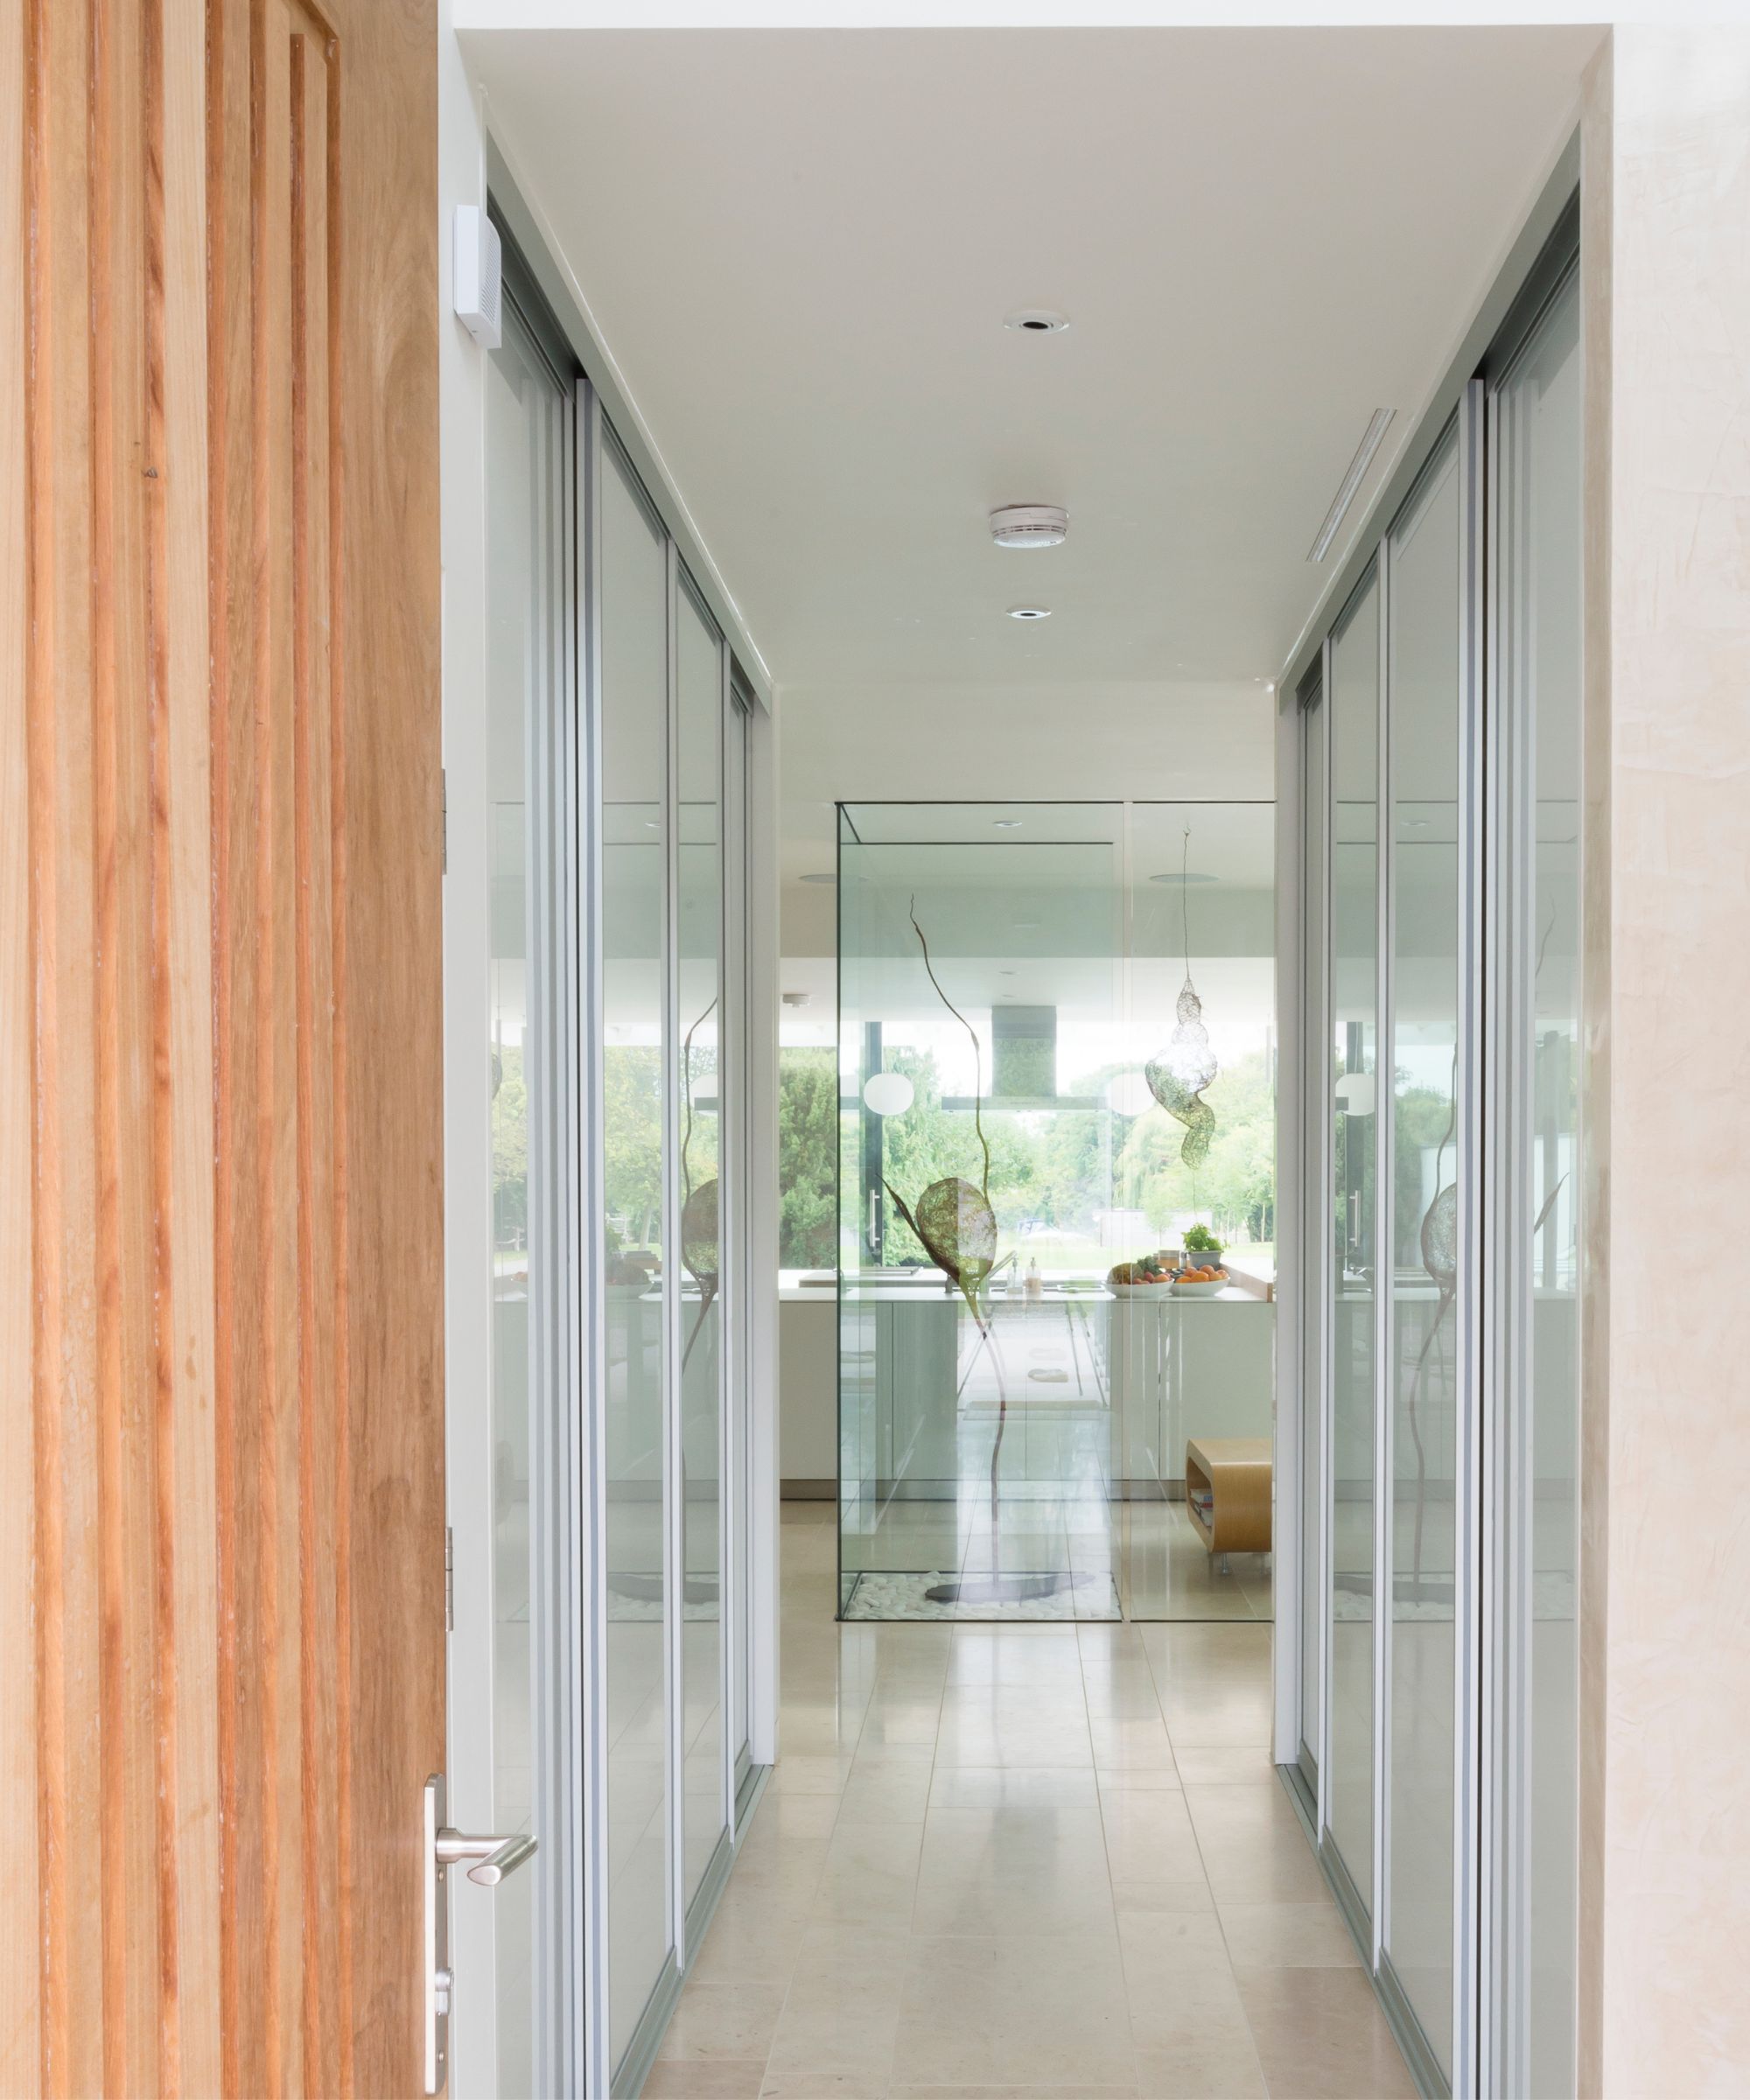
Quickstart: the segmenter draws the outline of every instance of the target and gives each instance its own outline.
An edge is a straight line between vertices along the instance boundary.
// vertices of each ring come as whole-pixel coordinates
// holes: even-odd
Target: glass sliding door
[[[538,1854],[482,1903],[458,1896],[458,1960],[471,1971],[489,1935],[493,1983],[461,2010],[466,2070],[506,2093],[527,2093],[564,2083],[572,1793],[562,1770],[572,1742],[556,1717],[566,1709],[571,1407],[570,1168],[570,888],[572,686],[571,396],[514,300],[507,302],[503,341],[486,363],[487,1010],[482,1081],[488,1102],[492,1205],[489,1359],[490,1480],[451,1494],[455,1529],[490,1528],[489,1613],[459,1625],[452,1665],[458,1682],[489,1687],[482,1709],[455,1732],[456,1817],[472,1827],[537,1835]],[[489,1801],[474,1790],[476,1742],[490,1767]],[[483,1628],[491,1654],[477,1653],[475,1628]]]
[[[726,1830],[723,1546],[726,1425],[722,1306],[722,1183],[720,1178],[723,892],[722,754],[727,667],[722,636],[700,606],[677,560],[674,565],[674,774],[677,785],[675,938],[678,1190],[674,1191],[679,1262],[668,1266],[678,1390],[681,1529],[681,1746],[683,1819],[682,1905],[692,1904]]]
[[[1492,1479],[1497,1506],[1502,1650],[1497,1677],[1508,1737],[1498,1797],[1500,2090],[1542,2099],[1575,2090],[1579,1331],[1580,788],[1580,355],[1578,284],[1571,275],[1506,371],[1494,396],[1496,668],[1502,773],[1495,801],[1505,878],[1501,945],[1508,962],[1497,1054],[1504,1164],[1497,1221],[1505,1260],[1494,1411],[1500,1421]]]
[[[1383,1950],[1442,2072],[1450,2077],[1452,2058],[1456,1517],[1459,1474],[1459,1194],[1461,884],[1465,878],[1461,829],[1460,550],[1464,490],[1455,434],[1442,444],[1387,543],[1390,732],[1390,1600],[1387,1718],[1388,1880]]]
[[[600,1099],[596,1290],[602,1312],[593,1375],[592,1426],[599,1530],[599,1809],[608,1871],[593,1968],[598,2080],[614,2094],[638,2090],[727,1866],[733,1805],[746,1762],[750,1519],[746,1119],[749,1036],[746,844],[747,749],[731,650],[647,491],[596,404],[591,404],[588,556],[593,769],[598,794],[598,857],[591,889],[597,978],[590,1058]]]
[[[750,1299],[747,1111],[751,1098],[749,1057],[748,828],[747,823],[749,699],[738,684],[732,667],[729,697],[724,711],[723,861],[724,991],[719,1126],[722,1157],[722,1287],[719,1294],[729,1464],[724,1498],[726,1529],[724,1549],[731,1802],[737,1804],[750,1767],[752,1627],[752,1470],[748,1309]]]
[[[1306,1152],[1303,1188],[1303,1242],[1306,1251],[1300,1411],[1299,1554],[1300,1645],[1298,1765],[1316,1803],[1325,1756],[1324,1715],[1327,1669],[1324,1622],[1328,1540],[1327,1431],[1330,1337],[1326,1277],[1330,1237],[1329,1183],[1326,1132],[1330,1095],[1320,1028],[1309,1028],[1303,1091]],[[1301,879],[1302,996],[1307,1015],[1323,1015],[1328,1004],[1329,786],[1327,716],[1321,662],[1300,692],[1304,814]]]
[[[1299,1497],[1309,1516],[1302,1579],[1324,1568],[1323,1619],[1300,1634],[1301,1779],[1316,1759],[1320,1851],[1424,2090],[1571,2095],[1577,2074],[1577,1851],[1582,1167],[1581,348],[1572,210],[1357,574],[1302,675],[1302,1013],[1306,1217],[1299,1264],[1306,1388]]]
[[[610,2057],[618,2066],[668,1965],[676,1940],[670,1902],[670,1712],[668,1626],[676,1606],[667,1575],[666,1533],[670,1455],[665,1407],[665,1248],[671,1236],[664,1071],[676,1052],[665,989],[668,901],[668,573],[665,535],[616,447],[601,443],[596,471],[595,614],[599,825],[600,1071],[606,1362],[600,1406],[606,1572],[605,1731]]]
[[[1329,1176],[1323,1183],[1329,1359],[1329,1592],[1326,1828],[1356,1900],[1370,1915],[1374,1904],[1376,1445],[1379,1257],[1376,1195],[1378,940],[1379,913],[1380,587],[1370,573],[1333,635],[1327,655],[1330,799],[1328,1031]]]

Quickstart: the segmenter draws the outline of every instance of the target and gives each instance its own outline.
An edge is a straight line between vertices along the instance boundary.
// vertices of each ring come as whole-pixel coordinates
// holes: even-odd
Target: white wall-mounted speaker
[[[501,344],[501,246],[497,230],[482,206],[465,205],[455,208],[452,264],[453,309],[475,341],[486,349],[495,349]]]

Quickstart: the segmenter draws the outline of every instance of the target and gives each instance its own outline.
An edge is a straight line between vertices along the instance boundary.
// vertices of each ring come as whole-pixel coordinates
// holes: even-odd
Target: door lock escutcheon
[[[424,1977],[424,2093],[432,2096],[443,2091],[448,2071],[448,2020],[452,2007],[453,1978],[449,1965],[447,1871],[451,1866],[467,1863],[468,1878],[483,1886],[493,1887],[536,1853],[537,1839],[531,1834],[470,1835],[450,1827],[446,1821],[446,1788],[443,1774],[431,1774],[424,1785],[423,1844],[424,1895],[423,1950]]]

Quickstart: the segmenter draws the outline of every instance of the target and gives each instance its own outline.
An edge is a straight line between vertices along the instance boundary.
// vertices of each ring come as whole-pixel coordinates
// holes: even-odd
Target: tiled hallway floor
[[[658,2100],[998,2100],[1012,2096],[1390,2100],[1414,2090],[1268,1754],[1270,1628],[1257,1623],[1017,1627],[836,1625],[832,1618],[835,1535],[831,1504],[785,1505],[780,1757],[644,2092]]]

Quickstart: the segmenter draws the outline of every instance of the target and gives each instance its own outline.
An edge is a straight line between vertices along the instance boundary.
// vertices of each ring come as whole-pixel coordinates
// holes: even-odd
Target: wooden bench
[[[1186,1508],[1193,1523],[1212,1557],[1236,1551],[1270,1552],[1272,1540],[1272,1441],[1266,1438],[1190,1439],[1186,1449]],[[1213,1498],[1208,1521],[1196,1503],[1200,1492]]]

